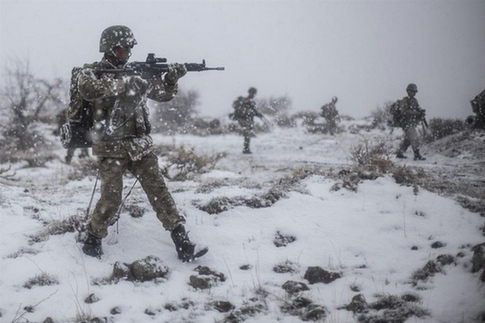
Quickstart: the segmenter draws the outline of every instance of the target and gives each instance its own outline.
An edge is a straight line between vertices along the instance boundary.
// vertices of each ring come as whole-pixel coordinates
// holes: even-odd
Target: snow
[[[357,294],[362,293],[368,302],[375,300],[377,294],[398,296],[409,293],[421,296],[420,306],[430,311],[431,316],[422,318],[411,317],[405,322],[473,322],[485,308],[485,286],[479,279],[479,273],[471,273],[471,247],[485,241],[480,229],[484,222],[480,216],[465,209],[452,199],[420,188],[416,194],[414,187],[398,185],[390,175],[360,182],[356,191],[332,189],[337,180],[333,177],[312,175],[306,178],[284,198],[265,208],[237,206],[218,214],[209,214],[196,207],[218,197],[252,197],[266,191],[280,179],[305,166],[312,166],[328,172],[336,172],[351,165],[350,150],[363,137],[345,132],[334,137],[321,134],[307,134],[302,127],[282,129],[276,127],[272,132],[258,135],[251,143],[252,155],[242,155],[242,138],[236,135],[198,137],[189,135],[166,136],[153,135],[155,144],[173,145],[193,148],[200,155],[226,154],[211,171],[184,182],[166,181],[179,207],[187,218],[187,228],[193,241],[210,248],[209,253],[195,263],[181,263],[177,258],[169,233],[162,228],[139,185],[135,186],[126,203],[135,202],[147,210],[142,218],[132,218],[123,210],[118,224],[110,228],[109,236],[103,240],[104,255],[101,260],[85,256],[75,238],[76,232],[50,236],[44,241],[29,243],[30,238],[45,229],[45,225],[86,211],[96,178],[91,175],[80,180],[67,179],[80,161],[75,157],[72,166],[62,163],[64,151],[60,146],[54,149],[59,158],[39,168],[26,168],[14,164],[16,181],[2,180],[0,184],[1,257],[0,300],[1,322],[41,322],[50,316],[55,322],[76,322],[76,317],[83,315],[106,317],[109,322],[220,322],[228,315],[207,307],[211,301],[228,300],[238,309],[255,297],[260,287],[270,294],[265,300],[268,310],[248,318],[245,322],[301,322],[298,317],[282,313],[280,303],[288,297],[281,287],[288,280],[305,282],[311,290],[301,293],[328,310],[327,322],[356,322],[356,315],[342,308]],[[121,281],[115,284],[95,283],[110,276],[115,262],[130,263],[151,255],[161,258],[171,271],[162,283]],[[412,274],[439,255],[448,254],[456,256],[461,251],[465,255],[439,273],[416,286],[412,285]],[[207,291],[195,289],[187,284],[197,265],[207,266],[228,278]],[[342,277],[329,284],[309,284],[303,277],[308,266],[319,266],[328,271],[341,273]],[[400,160],[394,163],[431,169],[467,162],[436,154],[424,161]],[[47,286],[22,287],[28,280],[42,273],[55,277],[60,283]],[[277,232],[296,237],[296,242],[277,248],[273,242]],[[395,148],[399,140],[399,133],[390,134],[374,130],[364,136],[386,136]],[[297,269],[292,273],[274,273],[273,267],[287,262]],[[191,305],[172,312],[165,308],[166,304],[181,304],[188,301]],[[83,302],[93,292],[100,300],[92,304]],[[125,193],[134,182],[133,176],[125,176]],[[215,182],[222,184],[210,190],[197,189]],[[430,246],[439,240],[446,245],[436,250]],[[120,308],[121,314],[109,313],[114,306]],[[35,306],[32,313],[25,312],[24,306]],[[242,265],[250,265],[250,270],[240,270]],[[357,286],[361,291],[353,292],[350,286]],[[148,309],[154,312],[154,317],[144,313]],[[97,190],[93,202],[100,196]]]

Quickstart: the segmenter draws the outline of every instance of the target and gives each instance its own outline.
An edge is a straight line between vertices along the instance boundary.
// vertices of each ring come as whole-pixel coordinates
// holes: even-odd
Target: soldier
[[[251,154],[250,143],[251,137],[255,137],[254,130],[254,118],[255,116],[263,118],[263,116],[256,108],[256,104],[254,98],[257,92],[256,88],[252,87],[248,89],[248,97],[243,97],[241,96],[236,99],[233,104],[234,111],[231,115],[234,120],[238,121],[238,122],[242,129],[242,134],[244,138],[243,151],[244,154]]]
[[[473,129],[480,129],[485,130],[485,90],[484,90],[471,101],[472,110],[475,114],[475,115],[471,120],[471,124]]]
[[[93,154],[97,156],[99,161],[99,174],[101,181],[101,194],[87,228],[88,236],[82,249],[85,254],[99,258],[102,254],[102,238],[107,237],[109,225],[115,216],[122,200],[123,174],[128,170],[138,179],[160,221],[165,229],[171,232],[171,237],[175,245],[178,256],[182,261],[192,261],[194,254],[195,244],[191,243],[184,228],[185,218],[178,210],[174,200],[167,187],[158,164],[158,160],[153,150],[146,100],[148,98],[160,102],[169,101],[176,95],[178,88],[177,81],[187,73],[185,65],[172,64],[168,73],[152,77],[144,76],[120,76],[116,79],[115,74],[95,72],[101,69],[119,69],[124,67],[131,55],[131,50],[137,43],[131,30],[125,26],[110,26],[102,32],[99,50],[103,55],[102,61],[91,64],[85,64],[79,77],[78,85],[80,94],[85,100],[93,102],[94,112]]]
[[[414,154],[414,160],[425,160],[425,158],[421,156],[419,149],[419,136],[416,128],[421,121],[425,120],[425,110],[421,108],[415,96],[418,91],[416,84],[410,83],[406,89],[408,96],[397,102],[397,109],[399,110],[401,121],[401,126],[403,130],[404,136],[396,155],[397,158],[407,158],[404,154],[410,145],[412,147]]]
[[[58,127],[59,128],[54,131],[54,135],[59,136],[60,134],[60,130],[59,130],[67,121],[67,112],[68,108],[67,108],[63,110],[57,115]],[[70,164],[74,155],[75,149],[77,148],[68,148],[66,153],[65,160],[66,164]],[[89,152],[88,148],[81,148],[81,152],[79,155],[80,159],[89,157]]]
[[[337,121],[340,121],[340,119],[338,111],[336,108],[336,104],[338,100],[339,99],[335,96],[334,96],[331,101],[331,102],[326,104],[321,107],[321,113],[322,117],[324,117],[326,121],[327,130],[329,131],[331,135],[335,135],[334,134],[337,129]]]

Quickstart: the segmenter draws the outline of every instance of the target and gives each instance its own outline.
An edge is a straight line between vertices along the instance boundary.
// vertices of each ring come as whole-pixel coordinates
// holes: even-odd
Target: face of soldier
[[[131,48],[126,48],[118,46],[113,51],[114,54],[119,61],[125,63],[127,62],[131,55]]]
[[[417,91],[408,90],[407,92],[409,97],[411,97],[411,98],[415,97],[415,96],[417,92]]]

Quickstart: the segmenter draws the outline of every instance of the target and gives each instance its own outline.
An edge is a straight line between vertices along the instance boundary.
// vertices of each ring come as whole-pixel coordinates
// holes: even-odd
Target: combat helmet
[[[112,51],[115,47],[120,46],[126,48],[131,48],[138,43],[137,42],[131,29],[125,26],[121,25],[116,25],[106,28],[101,34],[99,50],[100,52],[104,53]]]
[[[418,92],[417,85],[413,83],[411,83],[407,86],[406,91],[411,91]]]
[[[255,95],[257,93],[257,89],[253,87],[250,87],[248,91],[250,95],[251,94]]]

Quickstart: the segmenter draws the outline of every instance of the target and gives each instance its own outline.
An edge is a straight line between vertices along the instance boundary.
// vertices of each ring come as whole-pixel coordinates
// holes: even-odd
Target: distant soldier
[[[325,118],[326,122],[326,126],[328,131],[333,136],[337,129],[337,121],[340,121],[339,113],[337,109],[336,108],[336,104],[338,100],[339,99],[335,96],[334,96],[331,101],[331,102],[326,104],[321,107],[321,114],[323,118]]]
[[[404,136],[396,155],[397,158],[407,158],[404,154],[410,145],[412,147],[414,154],[414,160],[425,160],[425,158],[421,156],[419,149],[420,142],[419,141],[419,136],[416,127],[423,121],[425,121],[425,110],[421,108],[415,96],[418,91],[416,84],[410,83],[406,89],[408,96],[397,102],[397,106],[400,116],[400,124],[404,132]]]
[[[480,129],[485,130],[485,90],[484,90],[471,101],[472,110],[475,114],[475,115],[471,120],[471,124],[473,129]]]
[[[238,122],[242,129],[242,134],[244,138],[244,142],[243,151],[244,154],[251,154],[250,147],[250,143],[251,137],[255,137],[254,130],[254,118],[255,116],[263,118],[263,114],[260,113],[256,108],[256,104],[254,98],[257,92],[256,88],[252,87],[248,89],[248,97],[243,97],[241,96],[236,99],[233,104],[234,112],[229,115]]]
[[[54,130],[54,135],[58,136],[60,133],[59,129],[67,122],[67,112],[67,108],[63,110],[57,115],[58,129]],[[67,148],[67,153],[65,157],[65,163],[70,164],[74,155],[75,149],[77,148]],[[89,152],[88,148],[81,148],[81,153],[79,154],[79,158],[84,158],[89,157]]]

